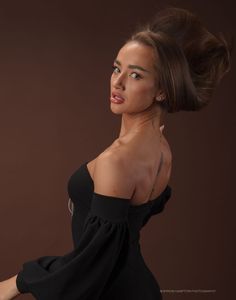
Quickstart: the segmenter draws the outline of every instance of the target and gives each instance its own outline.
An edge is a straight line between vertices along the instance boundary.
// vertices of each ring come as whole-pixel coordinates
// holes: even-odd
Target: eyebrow
[[[142,71],[150,73],[151,72],[147,70],[140,66],[136,65],[128,65],[128,68],[133,69],[138,69]],[[121,64],[119,60],[115,59],[114,62],[118,64],[120,67],[121,65]]]

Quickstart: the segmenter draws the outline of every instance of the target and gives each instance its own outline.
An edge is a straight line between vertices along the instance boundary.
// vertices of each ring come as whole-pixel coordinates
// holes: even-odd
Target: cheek
[[[154,95],[153,86],[149,85],[141,85],[138,87],[130,86],[127,95],[129,101],[128,102],[133,112],[138,112],[142,111],[146,109],[153,103],[153,99]]]
[[[148,99],[152,98],[154,94],[154,89],[153,84],[147,83],[137,84],[137,83],[129,86],[129,92],[128,92],[132,98],[132,95],[136,97],[134,98]]]

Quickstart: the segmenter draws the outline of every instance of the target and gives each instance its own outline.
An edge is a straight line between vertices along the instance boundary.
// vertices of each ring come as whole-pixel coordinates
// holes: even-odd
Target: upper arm
[[[94,179],[94,192],[99,194],[127,199],[131,199],[135,189],[135,185],[134,176],[133,177],[131,169],[120,155],[110,153],[110,154],[103,155],[97,158],[95,166],[93,175]]]

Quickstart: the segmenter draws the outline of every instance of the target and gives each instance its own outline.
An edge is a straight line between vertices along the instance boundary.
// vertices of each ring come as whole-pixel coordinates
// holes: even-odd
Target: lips
[[[118,100],[124,100],[122,101],[126,100],[122,97],[122,95],[116,92],[112,92],[112,97]]]

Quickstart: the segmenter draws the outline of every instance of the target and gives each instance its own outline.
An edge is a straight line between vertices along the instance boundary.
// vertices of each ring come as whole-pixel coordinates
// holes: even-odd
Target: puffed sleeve
[[[45,256],[24,263],[22,269],[18,274],[16,281],[17,288],[22,293],[31,293],[38,300],[97,300],[102,294],[103,290],[107,288],[118,275],[125,263],[129,250],[129,238],[128,217],[129,199],[120,198],[116,197],[98,194],[94,192],[92,199],[90,210],[84,222],[83,229],[78,246],[71,252],[63,256]]]

